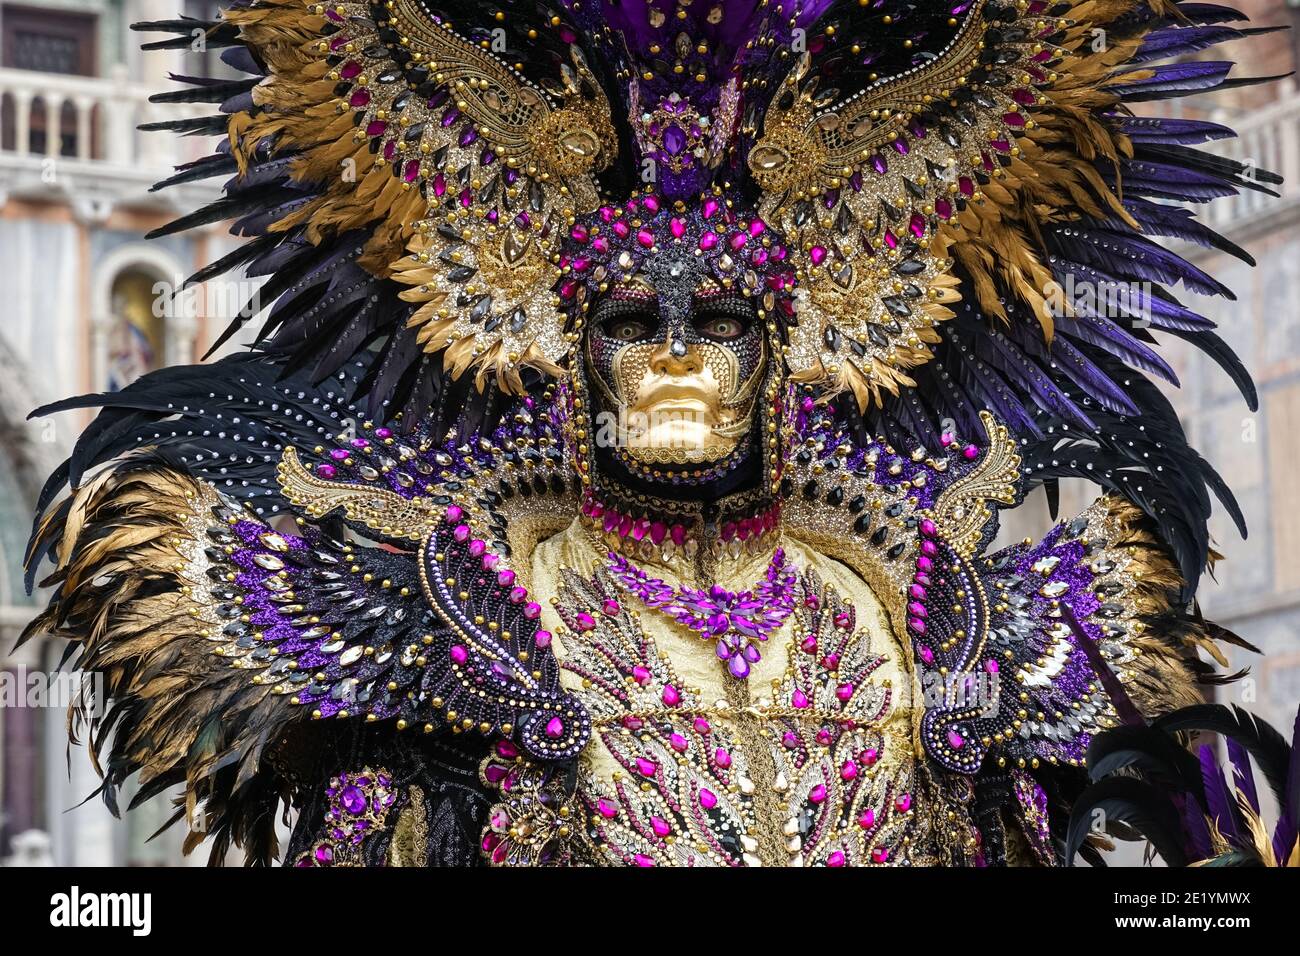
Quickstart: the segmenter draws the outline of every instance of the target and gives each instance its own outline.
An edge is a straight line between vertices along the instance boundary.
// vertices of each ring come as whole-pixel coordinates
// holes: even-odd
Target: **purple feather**
[[[1235,138],[1237,133],[1229,127],[1205,121],[1162,117],[1114,116],[1112,120],[1117,123],[1118,128],[1135,142],[1147,142],[1164,144],[1195,145],[1209,141]]]
[[[1236,820],[1235,801],[1229,790],[1223,773],[1216,760],[1213,748],[1205,743],[1199,749],[1199,759],[1201,764],[1206,802],[1207,815],[1215,822],[1220,833],[1231,843],[1235,843],[1240,837]]]
[[[1274,852],[1280,865],[1285,863],[1300,836],[1300,710],[1298,710],[1293,728],[1290,757],[1287,774],[1285,791],[1279,817],[1272,840]]]
[[[1226,744],[1233,771],[1233,782],[1235,787],[1243,793],[1252,809],[1258,814],[1260,808],[1258,796],[1248,751],[1242,744],[1232,737],[1226,737]]]
[[[1235,65],[1230,61],[1190,61],[1154,67],[1143,67],[1142,72],[1151,71],[1152,76],[1127,82],[1113,84],[1105,89],[1120,95],[1125,102],[1142,102],[1180,96],[1212,88],[1222,83]],[[1117,74],[1118,79],[1138,71],[1127,71]]]

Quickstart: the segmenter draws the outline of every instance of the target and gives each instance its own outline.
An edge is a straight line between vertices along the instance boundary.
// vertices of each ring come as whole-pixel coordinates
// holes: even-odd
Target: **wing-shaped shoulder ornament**
[[[830,416],[814,408],[807,411],[805,449],[791,458],[786,518],[793,532],[855,568],[881,596],[897,632],[910,643],[923,716],[916,726],[918,748],[947,770],[971,776],[991,766],[1033,770],[1044,764],[1080,766],[1092,735],[1119,723],[1161,713],[1198,698],[1197,681],[1207,667],[1196,658],[1199,649],[1226,665],[1213,640],[1237,640],[1179,602],[1182,578],[1168,550],[1140,510],[1122,499],[1106,495],[1073,521],[1059,523],[1040,543],[1025,542],[990,554],[999,509],[1017,504],[1023,488],[1022,462],[1007,428],[985,413],[981,444],[960,444],[949,434],[944,452],[900,451],[881,440],[857,447],[835,428]]]
[[[420,306],[406,321],[422,351],[439,355],[454,378],[474,368],[480,388],[491,375],[500,386],[522,393],[521,370],[529,367],[555,375],[571,344],[552,288],[560,277],[558,245],[577,216],[596,207],[595,177],[618,152],[609,103],[570,32],[546,23],[545,37],[525,65],[516,46],[540,35],[523,12],[497,29],[475,23],[464,29],[415,0],[396,0],[378,7],[367,4],[258,3],[225,16],[268,60],[270,75],[251,92],[256,108],[231,119],[231,141],[245,171],[268,146],[286,157],[293,180],[324,185],[317,194],[278,219],[271,228],[279,233],[302,227],[312,242],[370,228],[362,262],[372,273],[408,287],[401,297]]]

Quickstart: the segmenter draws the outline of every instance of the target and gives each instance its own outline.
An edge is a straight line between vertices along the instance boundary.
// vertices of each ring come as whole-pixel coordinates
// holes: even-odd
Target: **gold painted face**
[[[648,465],[686,465],[717,462],[734,452],[752,425],[754,404],[766,366],[765,339],[754,323],[746,320],[742,305],[708,294],[694,296],[689,315],[676,322],[656,311],[664,305],[645,287],[627,287],[616,292],[617,297],[587,339],[587,360],[606,413],[617,419],[612,436],[622,451],[635,461]]]
[[[634,458],[652,462],[661,461],[666,453],[671,460],[716,461],[733,452],[748,425],[747,413],[740,430],[734,428],[740,412],[748,413],[735,402],[739,371],[736,354],[714,343],[689,344],[682,355],[674,355],[671,337],[662,342],[635,344],[619,351],[615,358],[613,371],[618,392],[631,398],[627,403],[626,449]]]

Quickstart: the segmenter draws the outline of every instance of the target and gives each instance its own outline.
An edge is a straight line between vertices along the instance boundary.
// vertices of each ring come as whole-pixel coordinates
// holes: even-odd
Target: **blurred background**
[[[162,309],[167,289],[235,245],[222,226],[146,243],[144,234],[216,196],[216,187],[202,183],[151,194],[149,185],[210,150],[210,140],[136,131],[136,125],[184,115],[186,107],[150,105],[148,95],[172,87],[167,74],[205,75],[221,68],[215,58],[196,52],[141,53],[129,23],[185,14],[208,17],[220,4],[206,0],[55,0],[12,4],[0,0],[0,499],[0,865],[173,865],[205,861],[203,851],[186,860],[180,854],[181,827],[147,841],[168,815],[166,800],[143,806],[117,825],[96,796],[97,779],[83,748],[66,748],[66,702],[42,690],[64,653],[63,642],[38,637],[11,654],[15,639],[45,599],[23,589],[22,554],[41,483],[71,449],[90,412],[27,422],[30,409],[70,394],[116,389],[160,365],[195,362],[256,287],[237,276]],[[1178,115],[1212,119],[1234,127],[1240,135],[1213,148],[1286,177],[1281,200],[1254,193],[1210,205],[1208,222],[1257,258],[1256,270],[1219,253],[1183,248],[1177,250],[1236,291],[1237,301],[1187,301],[1211,318],[1257,379],[1261,409],[1252,416],[1223,372],[1175,339],[1162,343],[1184,386],[1172,395],[1194,444],[1226,476],[1247,515],[1251,537],[1243,542],[1224,515],[1211,526],[1224,560],[1200,590],[1204,612],[1261,647],[1264,656],[1237,654],[1233,667],[1250,666],[1250,677],[1218,694],[1289,730],[1300,691],[1300,100],[1290,77],[1269,85],[1174,102]],[[1287,74],[1296,68],[1300,32],[1284,31],[1213,51],[1238,60],[1237,76]],[[1235,5],[1257,25],[1300,26],[1300,0],[1239,0]],[[1040,536],[1051,523],[1044,500],[1036,496],[1005,521],[1004,537]],[[1063,513],[1083,509],[1095,492],[1082,486],[1062,490]]]

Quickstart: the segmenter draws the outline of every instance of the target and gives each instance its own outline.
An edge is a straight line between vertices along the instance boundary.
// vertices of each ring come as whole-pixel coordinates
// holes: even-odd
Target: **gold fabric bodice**
[[[926,830],[913,793],[912,678],[883,608],[868,586],[847,567],[786,536],[779,543],[798,573],[794,611],[761,647],[762,657],[744,682],[729,675],[712,642],[618,588],[617,600],[627,615],[602,615],[598,606],[613,580],[599,577],[607,556],[576,523],[536,547],[531,566],[533,593],[555,596],[543,609],[541,626],[552,632],[565,686],[575,692],[593,719],[593,737],[579,760],[579,800],[586,818],[578,856],[592,863],[618,865],[885,865],[925,862]],[[771,553],[721,561],[709,582],[694,580],[688,561],[641,566],[670,585],[750,590],[764,576]],[[591,612],[595,627],[577,631],[565,628],[556,607]]]

